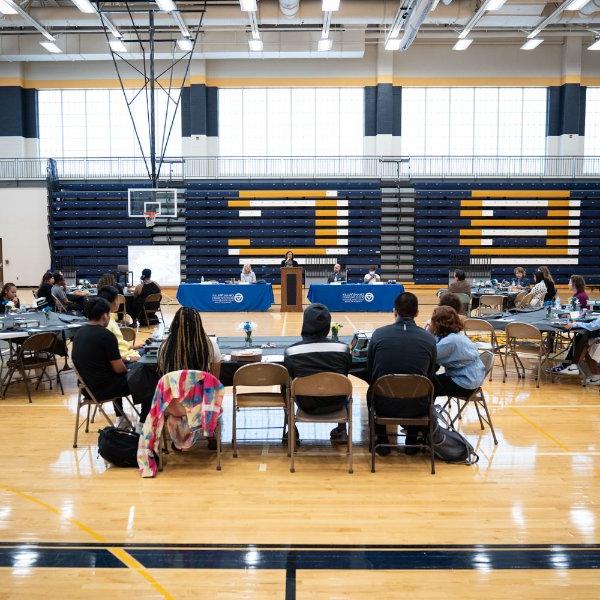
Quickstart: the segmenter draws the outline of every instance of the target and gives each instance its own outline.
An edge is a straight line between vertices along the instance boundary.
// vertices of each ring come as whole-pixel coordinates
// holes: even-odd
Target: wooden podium
[[[303,271],[302,267],[281,267],[281,312],[302,312],[303,293],[302,278]]]

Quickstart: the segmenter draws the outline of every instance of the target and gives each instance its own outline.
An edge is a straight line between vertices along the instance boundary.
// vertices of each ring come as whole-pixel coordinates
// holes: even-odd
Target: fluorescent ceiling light
[[[114,52],[120,52],[125,53],[127,52],[127,48],[123,41],[119,39],[109,40],[109,44],[111,48]]]
[[[588,47],[588,50],[600,51],[600,38],[597,39],[597,40]]]
[[[72,0],[73,4],[82,12],[85,13],[92,14],[97,12],[95,7],[91,4],[90,0]]]
[[[102,13],[99,13],[101,18],[101,19],[106,27],[111,32],[114,37],[121,39],[124,36],[120,32],[114,25],[107,16]]]
[[[538,47],[544,40],[541,38],[534,38],[526,41],[521,47],[522,50],[532,50]]]
[[[18,11],[16,10],[11,6],[4,0],[0,0],[0,13],[7,15],[12,14],[18,14]]]
[[[485,10],[490,11],[496,11],[498,10],[505,4],[506,0],[490,0],[487,5],[486,4]]]
[[[173,1],[174,0],[156,0],[156,3],[161,10],[167,12],[172,12],[178,9]]]
[[[474,40],[471,38],[464,38],[458,40],[453,47],[453,50],[460,51],[466,50],[471,44]]]
[[[256,0],[239,0],[241,10],[247,12],[253,12],[257,11],[257,4]]]
[[[394,51],[399,50],[400,46],[400,41],[402,41],[398,38],[394,39],[395,38],[389,38],[385,43],[385,50],[392,51]]]
[[[48,52],[53,53],[62,53],[62,50],[53,42],[46,41],[43,41],[39,42],[41,46],[45,48]]]
[[[565,10],[573,11],[577,11],[584,7],[590,0],[573,0],[566,8]]]
[[[335,11],[339,10],[340,2],[340,0],[322,0],[322,11]]]
[[[251,51],[258,52],[262,51],[263,49],[263,41],[259,39],[258,40],[254,39],[250,39],[249,41],[248,39],[249,46]]]
[[[188,52],[193,50],[194,45],[191,39],[187,38],[182,38],[177,40],[177,44],[179,48],[183,51],[184,51]]]
[[[328,38],[320,38],[318,42],[318,51],[328,51],[332,49],[332,40]]]

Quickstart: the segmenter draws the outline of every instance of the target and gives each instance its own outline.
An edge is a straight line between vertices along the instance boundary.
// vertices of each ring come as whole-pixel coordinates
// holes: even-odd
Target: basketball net
[[[145,211],[144,214],[145,221],[146,223],[146,227],[153,227],[155,224],[156,216],[158,214],[154,211]]]

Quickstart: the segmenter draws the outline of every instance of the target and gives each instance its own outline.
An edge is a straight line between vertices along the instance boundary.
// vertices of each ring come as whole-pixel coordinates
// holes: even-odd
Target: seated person
[[[437,340],[437,363],[445,368],[445,373],[435,375],[433,379],[436,397],[441,396],[452,396],[462,398],[467,398],[482,385],[485,377],[485,367],[480,358],[477,346],[466,336],[462,334],[463,325],[456,310],[448,306],[440,306],[435,309],[431,321],[431,332]]]
[[[143,344],[137,345],[124,339],[122,332],[115,319],[115,314],[119,308],[118,289],[111,286],[106,286],[98,290],[98,297],[103,298],[110,304],[110,319],[107,325],[107,329],[116,337],[121,357],[125,362],[132,363],[140,360],[140,355],[138,349],[143,348]]]
[[[134,321],[140,321],[145,300],[149,295],[160,294],[161,290],[160,286],[152,280],[152,272],[148,267],[142,270],[141,281],[135,288],[133,292],[133,299],[130,305],[128,302],[128,312],[133,320]],[[154,310],[158,308],[158,304],[157,306],[147,307],[149,310]],[[143,323],[143,325],[149,325],[149,323]]]
[[[588,309],[588,302],[589,298],[586,292],[586,285],[585,281],[583,277],[578,275],[572,275],[569,281],[569,285],[570,289],[573,293],[573,297],[577,299],[579,302],[581,309]]]
[[[456,269],[454,272],[454,280],[450,284],[447,291],[456,294],[465,294],[471,297],[471,287],[470,283],[466,279],[466,275],[464,271],[460,269]]]
[[[40,299],[42,298],[46,300],[46,305],[53,309],[55,308],[55,302],[54,298],[52,294],[52,288],[54,284],[54,277],[51,272],[47,272],[43,275],[41,283],[37,291],[37,298]]]
[[[376,271],[376,266],[371,266],[369,267],[369,271],[364,277],[364,283],[371,284],[375,283],[380,282],[381,278],[379,274]]]
[[[346,281],[346,274],[342,270],[340,263],[336,263],[333,268],[333,272],[329,275],[327,279],[327,283],[339,282]]]
[[[515,279],[514,282],[515,287],[519,289],[524,289],[529,287],[530,283],[526,276],[526,270],[522,267],[516,267],[514,270]]]
[[[589,345],[591,341],[600,336],[600,318],[590,322],[573,322],[565,325],[565,329],[569,330],[572,329],[578,331],[571,345],[563,363],[551,369],[551,372],[562,374],[570,374],[577,375],[581,371],[586,377],[586,385],[600,385],[600,371],[598,365],[590,356],[588,352]]]
[[[304,311],[302,328],[301,332],[302,340],[286,348],[284,355],[284,364],[292,378],[303,377],[323,372],[329,372],[348,375],[352,362],[350,351],[347,344],[340,342],[336,342],[327,337],[329,333],[331,324],[331,314],[324,304],[315,303],[308,306]],[[346,397],[300,397],[295,398],[298,405],[305,413],[324,414],[334,412],[346,405]],[[348,440],[345,422],[340,424],[330,432],[331,444],[345,444]]]
[[[547,294],[547,290],[546,283],[543,276],[542,272],[538,270],[535,272],[534,279],[534,285],[531,290],[532,297],[530,301],[530,307],[534,308],[538,308],[543,306]]]
[[[432,335],[416,325],[415,318],[418,314],[418,298],[410,292],[404,292],[397,297],[394,304],[395,323],[375,329],[368,347],[367,360],[367,381],[373,385],[382,376],[392,374],[411,374],[420,375],[433,379],[436,368],[436,340]],[[385,398],[368,398],[368,402],[376,402],[377,414],[382,416],[414,418],[426,416],[429,405],[429,398],[414,399],[414,403],[409,409],[406,405],[401,408],[396,403]],[[385,426],[379,424],[376,429],[378,444],[389,444]],[[407,428],[406,444],[416,444],[419,429],[414,427]],[[385,456],[390,455],[390,448],[384,446],[377,449],[378,455]],[[414,454],[419,450],[415,448],[406,448],[406,454]]]
[[[158,353],[157,379],[170,372],[184,370],[197,370],[211,373],[219,379],[222,356],[215,338],[207,335],[203,325],[200,312],[192,308],[182,306],[175,315],[171,325],[168,337],[162,345]],[[214,450],[218,447],[215,436],[208,438],[208,448]],[[173,413],[175,417],[182,415]],[[180,450],[175,445],[174,450]]]
[[[107,328],[110,318],[110,304],[103,298],[94,297],[87,300],[85,306],[85,313],[89,320],[88,324],[78,329],[73,339],[72,358],[74,365],[86,384],[97,399],[102,400],[131,395],[127,379],[127,368],[120,355],[117,340],[113,334]],[[149,412],[151,404],[152,397],[139,398],[133,395],[134,404],[141,404],[140,422],[136,426],[136,430],[141,430],[140,424],[144,422]],[[114,402],[115,413],[120,417],[118,426],[122,428],[126,421],[123,416],[122,398]]]
[[[292,251],[288,251],[285,256],[284,260],[281,261],[281,266],[284,267],[298,267],[299,263],[294,259],[294,255]]]
[[[252,284],[256,283],[256,276],[254,272],[250,263],[244,265],[240,275],[240,281],[243,283],[248,283]]]
[[[543,277],[547,290],[544,302],[554,301],[556,296],[556,292],[555,283],[550,272],[549,268],[545,266],[540,266],[538,270],[542,273]]]
[[[458,314],[459,318],[463,324],[467,317],[467,316],[461,314],[462,308],[462,303],[460,299],[456,294],[445,292],[439,297],[439,301],[438,306],[448,306],[454,309]],[[431,318],[424,326],[425,330],[431,332]]]
[[[17,295],[17,289],[14,283],[6,283],[3,287],[0,296],[0,306],[6,306],[10,301],[15,309],[19,309],[21,304]]]
[[[115,276],[111,273],[106,273],[97,281],[97,291],[105,287],[113,287],[117,289],[119,294],[123,294],[123,287],[117,281]]]
[[[71,302],[68,297],[66,290],[66,282],[61,272],[55,272],[53,276],[54,280],[54,284],[52,287],[52,294],[54,298],[58,300],[63,307],[68,311],[82,311],[85,298],[88,294],[80,290],[76,290],[72,293],[77,299],[79,301]]]

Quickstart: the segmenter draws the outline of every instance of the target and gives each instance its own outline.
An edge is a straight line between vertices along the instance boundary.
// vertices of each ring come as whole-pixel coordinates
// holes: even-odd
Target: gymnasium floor
[[[348,475],[343,453],[330,448],[328,427],[300,426],[302,445],[294,474],[290,475],[278,428],[271,431],[271,441],[242,446],[239,459],[233,459],[226,442],[221,473],[215,470],[215,455],[203,449],[186,456],[170,454],[166,469],[154,480],[142,480],[135,470],[108,469],[96,450],[97,433],[81,434],[79,448],[71,448],[76,397],[74,375],[65,374],[66,396],[54,391],[36,393],[30,406],[22,388],[16,385],[0,403],[0,598],[272,598],[276,599],[375,598],[600,598],[600,548],[598,544],[600,396],[597,388],[585,389],[568,380],[553,384],[545,379],[538,390],[531,376],[520,382],[513,372],[503,385],[499,363],[493,382],[484,385],[500,444],[495,448],[489,429],[481,432],[474,411],[464,417],[461,428],[479,452],[480,462],[473,466],[437,464],[437,475],[431,476],[426,458],[397,455],[377,459],[377,473],[371,475],[366,446],[366,385],[355,379],[355,472]],[[275,306],[270,312],[246,315],[258,324],[256,335],[294,335],[300,332],[301,314],[280,314]],[[356,326],[366,330],[392,321],[389,314],[333,315],[347,326],[341,333],[349,333]],[[207,331],[233,336],[240,318],[230,314],[204,314]],[[245,424],[281,426],[281,414],[261,412],[246,417]],[[418,320],[422,324],[431,314],[433,298],[430,291],[418,294],[426,303]],[[225,401],[224,438],[230,440],[231,394]],[[265,431],[247,432],[246,439],[264,437]],[[164,310],[170,320],[176,306]]]

